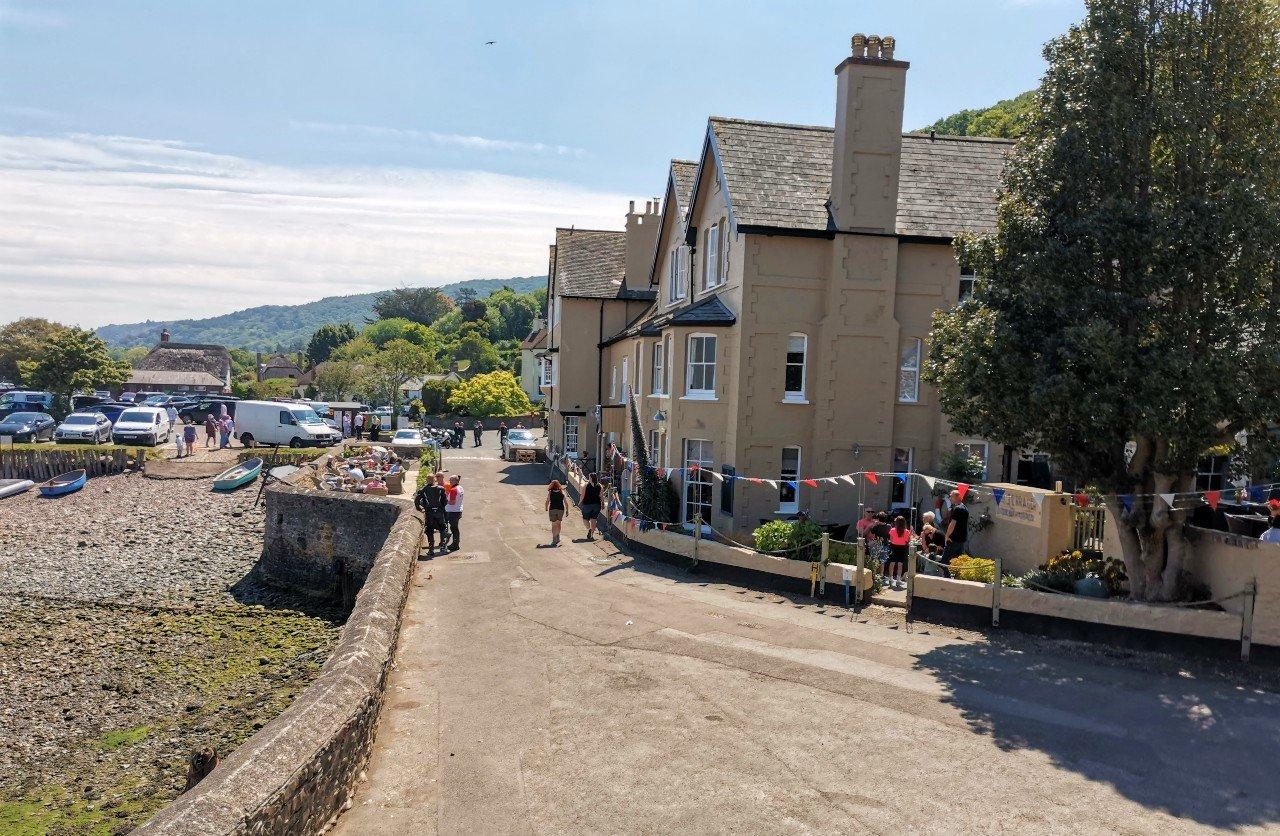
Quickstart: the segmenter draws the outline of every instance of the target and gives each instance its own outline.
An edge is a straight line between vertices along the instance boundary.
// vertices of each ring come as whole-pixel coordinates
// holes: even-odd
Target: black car
[[[35,412],[17,412],[11,414],[0,421],[0,436],[7,436],[12,437],[15,443],[37,442],[43,440],[53,440],[57,424],[53,417],[47,413]]]
[[[194,404],[178,407],[178,412],[180,419],[189,419],[198,424],[203,424],[208,415],[212,414],[216,418],[221,417],[224,407],[227,414],[234,419],[237,399],[218,397],[202,399]]]

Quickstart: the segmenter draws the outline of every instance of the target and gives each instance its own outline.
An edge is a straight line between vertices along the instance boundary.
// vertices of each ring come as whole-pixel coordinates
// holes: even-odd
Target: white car
[[[395,451],[402,455],[419,456],[425,443],[424,439],[420,431],[413,429],[399,429],[390,440],[390,444]]]
[[[78,412],[68,415],[55,431],[55,443],[80,442],[94,444],[99,444],[111,441],[112,435],[112,424],[104,414],[91,412]]]
[[[121,413],[112,430],[112,441],[117,444],[144,444],[152,446],[170,440],[172,429],[166,410],[154,407],[137,406],[127,409]]]
[[[508,431],[501,444],[501,450],[502,458],[509,461],[514,461],[517,455],[516,451],[521,449],[538,450],[538,444],[533,432],[527,429],[513,429]]]

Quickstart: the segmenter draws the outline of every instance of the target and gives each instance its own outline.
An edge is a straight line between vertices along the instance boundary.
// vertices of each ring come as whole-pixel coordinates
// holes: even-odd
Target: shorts
[[[582,519],[587,520],[594,520],[598,518],[601,508],[599,504],[585,504],[581,506]]]
[[[553,509],[548,511],[550,521],[554,523],[563,521],[565,514],[565,510],[561,509]]]

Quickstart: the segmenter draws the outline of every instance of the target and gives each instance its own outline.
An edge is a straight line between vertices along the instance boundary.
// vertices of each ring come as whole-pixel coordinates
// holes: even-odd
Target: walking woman
[[[548,513],[552,532],[552,539],[550,546],[555,547],[560,544],[561,527],[566,511],[566,504],[565,495],[561,485],[558,480],[553,479],[549,484],[547,498],[545,504],[545,509]]]
[[[587,527],[587,540],[592,541],[597,530],[598,518],[601,508],[601,487],[596,472],[591,472],[588,477],[588,481],[583,487],[580,506],[583,519]]]
[[[208,449],[216,443],[216,438],[218,426],[213,414],[209,413],[204,423],[206,439],[205,447]]]
[[[911,530],[907,527],[905,517],[900,515],[895,518],[893,527],[889,529],[888,535],[889,547],[889,556],[886,562],[885,568],[891,579],[890,584],[893,589],[903,589],[902,579],[906,572],[912,534]]]

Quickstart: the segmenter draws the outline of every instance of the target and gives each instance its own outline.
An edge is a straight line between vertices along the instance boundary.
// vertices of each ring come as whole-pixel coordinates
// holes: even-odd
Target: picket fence
[[[122,448],[108,450],[59,448],[51,450],[0,450],[0,479],[27,479],[35,481],[44,481],[66,472],[82,469],[86,470],[89,476],[102,476],[120,473],[130,468],[141,467],[146,454],[141,450]]]

